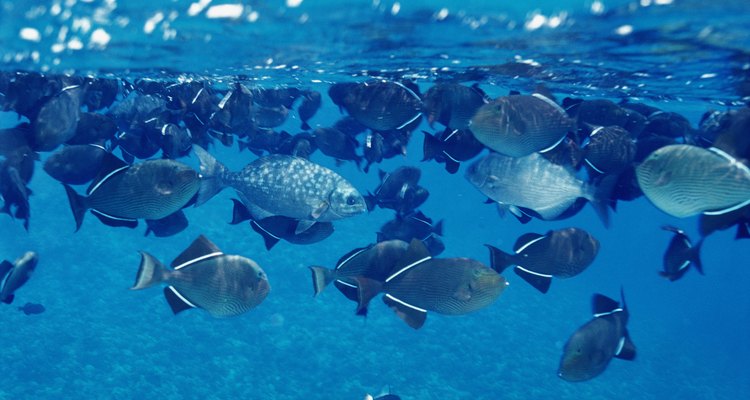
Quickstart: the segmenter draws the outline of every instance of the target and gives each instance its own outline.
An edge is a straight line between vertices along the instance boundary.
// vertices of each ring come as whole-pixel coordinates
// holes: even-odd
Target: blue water
[[[184,399],[359,399],[388,385],[404,399],[750,399],[750,294],[749,241],[735,241],[733,230],[713,233],[701,249],[705,276],[689,271],[683,279],[671,283],[657,276],[670,235],[659,228],[666,223],[679,226],[697,239],[697,218],[676,219],[659,211],[644,198],[619,204],[610,229],[605,229],[589,206],[570,220],[523,224],[500,216],[463,177],[464,165],[457,175],[447,175],[440,164],[422,162],[421,135],[416,130],[406,156],[384,161],[365,175],[350,163],[339,166],[318,152],[312,159],[339,172],[363,192],[376,188],[378,168],[389,171],[401,165],[418,166],[430,197],[421,209],[433,219],[445,219],[445,257],[470,257],[489,263],[485,242],[508,251],[520,234],[574,226],[585,228],[602,243],[594,264],[577,278],[556,281],[544,296],[509,272],[510,288],[490,307],[458,318],[430,313],[422,330],[411,330],[378,300],[365,320],[354,315],[354,305],[330,288],[313,299],[308,264],[332,265],[347,251],[374,241],[376,231],[393,213],[384,209],[336,222],[333,236],[315,245],[297,246],[282,242],[269,252],[248,225],[231,226],[231,191],[224,191],[204,206],[185,210],[191,225],[173,238],[143,237],[144,224],[134,230],[105,227],[89,214],[77,234],[62,186],[37,167],[32,183],[30,231],[5,215],[0,215],[0,259],[14,259],[28,249],[38,252],[40,263],[32,279],[18,292],[13,306],[0,306],[0,399]],[[605,13],[597,16],[590,1],[549,1],[530,7],[475,1],[404,2],[395,13],[393,1],[305,2],[293,9],[281,1],[247,2],[238,20],[188,17],[186,1],[67,1],[41,6],[2,0],[0,4],[1,69],[169,79],[207,79],[220,84],[239,74],[260,87],[291,84],[326,92],[329,82],[362,81],[369,75],[413,77],[424,91],[436,81],[463,76],[477,80],[493,98],[513,89],[528,91],[541,82],[561,98],[570,95],[612,99],[633,98],[685,115],[694,127],[707,109],[724,109],[741,104],[750,55],[750,35],[743,1],[679,1],[660,6],[654,2],[604,1]],[[272,290],[263,304],[240,317],[218,320],[197,309],[173,316],[159,289],[131,291],[142,249],[168,263],[202,233],[228,254],[240,254],[256,260],[267,272]],[[572,332],[591,318],[590,298],[596,292],[616,298],[622,285],[630,312],[629,332],[639,351],[635,361],[614,360],[602,375],[583,383],[568,383],[555,376],[563,345]],[[212,152],[233,171],[241,168],[255,157],[217,144]],[[311,125],[329,126],[342,116],[326,96]],[[14,308],[28,301],[42,303],[48,311],[28,317]],[[90,45],[93,30],[104,28],[112,38],[104,45]],[[562,16],[562,21],[534,29],[535,15]],[[20,29],[31,26],[40,33],[39,42],[19,39]],[[17,124],[15,113],[1,113],[0,129]],[[143,27],[158,11],[165,15],[150,34]],[[282,128],[296,132],[300,121],[292,116]],[[81,51],[69,42],[74,35],[82,41]],[[86,17],[92,27],[75,31]],[[58,35],[62,26],[70,27],[63,41]],[[615,33],[624,26],[633,26],[630,34]],[[65,43],[63,51],[52,50],[55,43]],[[192,157],[180,160],[198,168]]]

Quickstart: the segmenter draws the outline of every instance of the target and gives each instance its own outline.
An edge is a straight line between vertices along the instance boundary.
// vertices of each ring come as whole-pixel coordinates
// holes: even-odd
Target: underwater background
[[[422,162],[421,135],[415,132],[405,156],[386,160],[365,173],[317,153],[311,159],[340,173],[364,193],[378,186],[377,168],[390,171],[401,165],[418,166],[430,197],[420,210],[445,224],[443,257],[469,257],[490,264],[486,244],[509,250],[520,234],[574,226],[586,229],[602,243],[595,263],[575,279],[555,279],[549,293],[543,295],[508,271],[509,288],[492,306],[459,318],[430,313],[422,330],[411,330],[378,300],[374,302],[366,319],[354,315],[354,305],[330,288],[314,299],[308,265],[333,266],[345,252],[375,241],[375,233],[394,213],[383,209],[336,222],[334,235],[321,242],[303,246],[281,242],[269,252],[246,224],[230,226],[232,190],[225,190],[205,206],[185,209],[190,227],[171,238],[143,237],[144,224],[134,230],[107,227],[88,215],[78,233],[62,186],[38,168],[32,181],[30,230],[7,216],[0,216],[0,259],[13,260],[29,249],[38,253],[40,262],[32,279],[17,292],[13,306],[0,305],[0,399],[133,399],[138,398],[359,399],[386,386],[404,399],[750,399],[750,248],[747,241],[735,240],[733,230],[717,232],[706,239],[701,255],[706,276],[691,271],[674,283],[657,276],[670,235],[659,227],[674,224],[697,238],[697,218],[676,219],[656,209],[645,198],[619,203],[607,230],[590,207],[564,221],[533,221],[523,226],[509,216],[502,218],[464,178],[465,164],[456,175],[448,175],[439,164]],[[244,1],[238,15],[210,14],[211,7],[227,1],[124,1],[108,0],[32,2],[0,0],[0,65],[2,69],[115,77],[228,82],[238,76],[256,86],[296,85],[325,93],[332,82],[362,81],[372,76],[414,79],[424,93],[434,82],[453,79],[478,83],[493,98],[517,89],[526,93],[542,83],[558,97],[632,99],[682,114],[696,127],[703,112],[739,106],[750,93],[750,28],[745,1],[652,0],[630,1],[542,1],[527,5],[501,1]],[[173,316],[159,289],[131,291],[142,249],[168,263],[202,233],[228,254],[239,254],[257,261],[268,275],[272,290],[262,305],[241,316],[219,320],[198,309]],[[622,286],[630,312],[629,333],[639,352],[635,361],[614,360],[603,374],[588,382],[570,383],[555,376],[566,338],[591,318],[591,295],[596,292],[617,299]],[[211,152],[235,172],[256,157],[216,144]],[[322,107],[310,123],[328,127],[342,116],[325,94]],[[27,316],[15,309],[27,301],[44,304],[46,313]],[[0,128],[12,127],[19,121],[16,113],[0,113]],[[296,132],[300,122],[293,114],[282,128]],[[198,168],[193,156],[180,160]]]

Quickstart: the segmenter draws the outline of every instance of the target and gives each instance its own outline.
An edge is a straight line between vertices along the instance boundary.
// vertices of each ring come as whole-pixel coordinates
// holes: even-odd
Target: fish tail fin
[[[436,155],[442,152],[442,142],[429,133],[423,130],[425,136],[423,146],[423,157],[422,161],[428,161],[436,158]]]
[[[358,298],[357,315],[366,315],[368,305],[375,296],[382,291],[383,283],[369,278],[358,277],[353,279],[356,281],[358,289]]]
[[[76,225],[76,232],[80,229],[86,212],[88,208],[86,204],[86,198],[82,196],[75,192],[76,191],[67,184],[63,184],[66,192],[71,209],[72,210]]]
[[[695,245],[691,250],[689,259],[695,267],[698,272],[702,275],[705,275],[703,270],[702,263],[700,257],[700,251],[704,241],[704,238],[701,238]]]
[[[750,238],[750,230],[748,227],[748,222],[740,222],[737,226],[737,230],[736,232],[735,239],[746,239]]]
[[[195,204],[197,206],[202,205],[218,193],[224,188],[223,175],[227,172],[227,168],[204,149],[196,145],[194,151],[200,162],[201,182]]]
[[[489,249],[490,253],[491,268],[495,270],[496,272],[501,273],[508,267],[511,265],[514,265],[514,259],[513,255],[505,252],[491,245],[485,244],[485,246]]]
[[[444,220],[440,220],[433,228],[433,233],[434,233],[440,236],[443,236],[443,224]]]
[[[147,288],[163,281],[167,278],[169,271],[161,262],[151,255],[145,252],[140,252],[141,256],[141,261],[138,272],[136,277],[136,281],[131,290],[137,290]]]
[[[618,175],[608,175],[601,180],[597,185],[593,187],[593,193],[589,199],[597,214],[602,221],[605,227],[608,228],[610,223],[609,218],[609,212],[610,198],[617,182]]]
[[[311,126],[306,122],[308,121],[303,121],[301,125],[301,129],[305,131],[312,129],[311,128]]]
[[[314,296],[316,296],[322,292],[325,288],[328,285],[334,280],[335,276],[335,271],[324,267],[316,266],[309,266],[312,273],[312,279],[314,291]]]

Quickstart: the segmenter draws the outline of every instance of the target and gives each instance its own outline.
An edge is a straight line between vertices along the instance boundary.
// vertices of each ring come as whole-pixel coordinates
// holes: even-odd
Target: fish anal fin
[[[425,323],[427,314],[425,310],[411,305],[398,299],[390,294],[386,294],[383,298],[384,303],[395,312],[397,316],[409,325],[412,329],[420,329]]]
[[[630,361],[635,359],[636,355],[636,348],[634,344],[630,338],[626,330],[625,336],[622,338],[623,342],[621,346],[619,346],[618,350],[614,356],[615,357],[621,359]]]
[[[513,271],[524,280],[542,293],[547,293],[551,284],[551,276],[549,275],[536,273],[528,270],[518,266]]]
[[[103,213],[93,209],[90,211],[104,224],[108,226],[115,227],[121,227],[134,228],[138,226],[138,221],[134,219],[116,218]]]
[[[235,225],[252,218],[250,213],[246,206],[239,200],[235,199],[231,199],[233,203],[233,209],[232,220],[229,224]]]
[[[358,286],[355,282],[351,282],[348,280],[338,279],[334,281],[335,287],[348,299],[355,302],[359,303],[358,290]]]
[[[181,312],[196,307],[185,298],[172,286],[168,286],[164,288],[164,294],[167,301],[170,307],[175,315]]]
[[[276,236],[268,230],[257,221],[251,221],[250,224],[251,228],[262,236],[264,241],[264,244],[267,250],[271,250],[280,240],[280,237]]]
[[[203,235],[200,235],[190,246],[174,259],[170,265],[173,269],[178,269],[188,264],[193,262],[197,259],[214,254],[221,254],[221,250],[213,243]]]

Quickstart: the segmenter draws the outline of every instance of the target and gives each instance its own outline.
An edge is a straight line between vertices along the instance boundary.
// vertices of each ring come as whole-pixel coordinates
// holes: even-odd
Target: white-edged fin
[[[345,264],[358,255],[363,252],[371,248],[373,246],[367,246],[369,247],[358,248],[360,249],[355,249],[341,258],[334,269],[337,270],[341,269]]]
[[[201,256],[181,264],[174,267],[173,266],[174,270],[178,270],[185,267],[199,262],[207,259],[219,256],[224,254],[221,252],[214,252],[216,253],[212,253]]]
[[[619,355],[622,351],[623,348],[625,344],[626,339],[623,335],[623,337],[621,337],[619,341],[616,349],[614,353],[615,355]]]
[[[232,96],[234,92],[234,90],[230,90],[222,99],[218,105],[218,108],[223,110],[225,106],[228,101]]]
[[[214,257],[223,254],[219,248],[204,236],[200,235],[195,241],[176,258],[175,258],[170,265],[173,269],[184,268],[185,266],[207,258]]]
[[[738,204],[725,209],[709,211],[704,211],[703,214],[708,215],[720,215],[728,213],[737,210],[746,206],[750,203],[750,199],[747,200]]]
[[[558,104],[552,100],[542,94],[538,93],[534,93],[530,95],[542,101],[543,101],[557,109],[557,110],[563,114],[566,114],[566,111]]]
[[[457,160],[450,155],[445,151],[442,151],[442,155],[443,153],[446,157],[455,162],[458,163],[461,161]]]
[[[708,150],[724,158],[732,164],[743,170],[746,174],[750,174],[750,168],[742,162],[738,162],[737,159],[724,151],[718,148],[714,147],[709,147]]]
[[[194,104],[197,100],[204,90],[204,88],[201,88],[196,94],[193,99],[192,98],[191,104]]]
[[[514,250],[518,254],[530,246],[546,237],[545,235],[531,234],[526,234],[521,236],[517,242]],[[530,239],[523,244],[520,244],[521,240],[526,239]],[[536,235],[538,237],[532,237]]]
[[[386,293],[385,296],[390,299],[402,305],[410,308],[420,312],[427,312],[427,310],[410,304],[399,299],[391,295]]]
[[[516,268],[521,270],[527,273],[541,277],[547,278],[551,278],[553,276],[549,274],[544,274],[536,272],[530,270],[520,266],[516,266]]]
[[[443,142],[447,142],[450,139],[459,131],[458,129],[454,129],[446,138],[442,139]]]
[[[92,213],[100,215],[109,219],[111,219],[121,221],[137,221],[137,220],[130,218],[128,218],[116,217],[100,211],[95,209],[91,209]]]
[[[198,308],[195,304],[191,302],[181,294],[172,286],[168,286],[164,288],[164,295],[174,314],[177,314],[182,311],[193,308]]]
[[[418,112],[416,115],[409,120],[397,127],[396,130],[398,130],[403,128],[406,126],[407,126],[422,116],[422,112]]]
[[[102,171],[100,171],[100,175],[88,189],[86,193],[90,196],[92,194],[104,183],[113,176],[129,168],[130,166],[126,164],[121,160],[113,155],[107,153],[103,162]]]
[[[597,313],[593,314],[594,317],[597,318],[604,316],[613,314],[618,312],[622,312],[624,310],[621,308],[617,308],[615,309],[607,312]]]
[[[558,140],[552,145],[544,149],[537,151],[540,153],[545,153],[549,151],[550,151],[556,147],[566,138],[567,134],[565,134],[561,136],[559,140]]]
[[[282,239],[266,229],[260,224],[257,221],[253,220],[252,219],[251,224],[255,227],[256,227],[265,233],[269,236],[275,239],[280,240]]]
[[[589,165],[592,169],[601,174],[603,174],[605,173],[598,168],[586,158],[584,158],[584,162],[585,161],[587,165]]]
[[[427,256],[422,258],[407,265],[400,269],[385,280],[386,283],[391,281],[393,279],[399,275],[412,268],[422,263],[431,259],[432,258],[431,256]]]
[[[409,93],[413,97],[421,102],[421,98],[411,89],[399,82],[392,82],[395,84],[401,87]]]
[[[589,137],[591,137],[595,135],[604,129],[604,127],[602,126],[600,126],[596,128],[589,134]]]
[[[690,263],[690,260],[686,260],[678,267],[678,271],[680,271],[688,267]]]
[[[340,279],[336,279],[338,280],[334,281],[342,285],[353,288],[357,288],[358,286],[354,284],[350,283]]]

